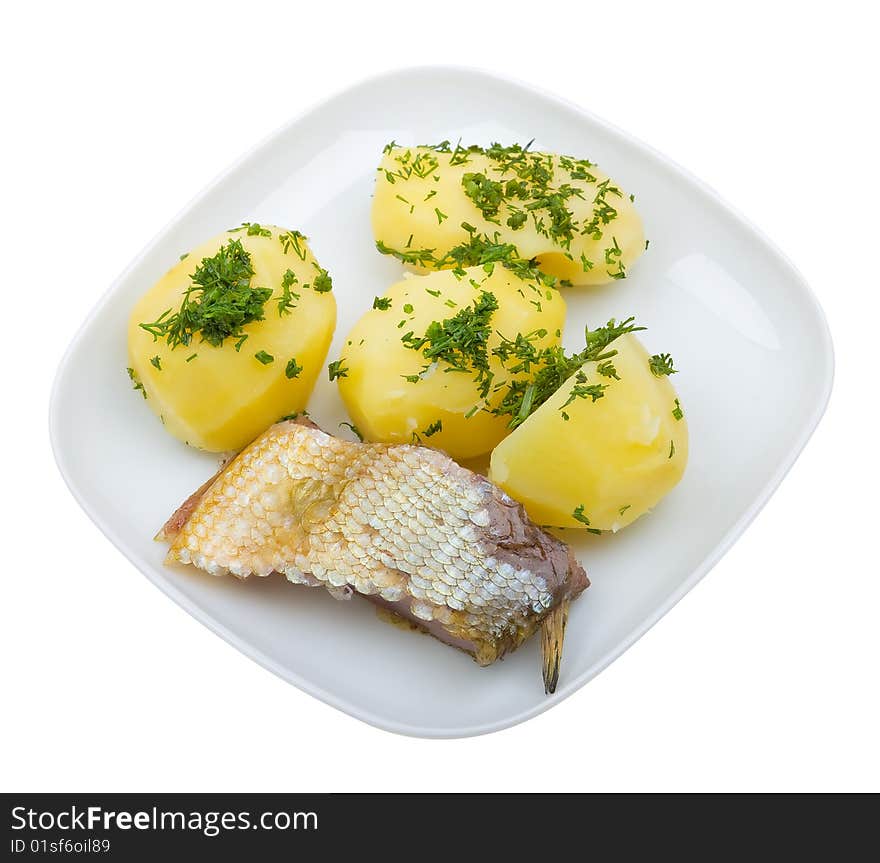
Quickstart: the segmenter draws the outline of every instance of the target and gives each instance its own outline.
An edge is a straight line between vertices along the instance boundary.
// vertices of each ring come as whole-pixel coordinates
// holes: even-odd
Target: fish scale
[[[167,561],[193,565],[212,574],[230,573],[241,578],[282,572],[294,583],[325,587],[336,597],[348,597],[353,590],[419,623],[441,639],[471,652],[480,664],[488,664],[513,649],[534,632],[551,611],[581,594],[589,581],[568,547],[530,522],[521,506],[484,478],[460,466],[440,452],[419,446],[354,443],[326,434],[308,421],[284,421],[270,428],[221,470],[212,483],[195,494],[168,522],[158,538],[170,541]]]

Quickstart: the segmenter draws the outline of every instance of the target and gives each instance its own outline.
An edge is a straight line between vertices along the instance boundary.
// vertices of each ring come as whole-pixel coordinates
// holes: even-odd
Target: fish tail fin
[[[541,642],[544,686],[546,694],[554,694],[558,682],[565,629],[567,621],[570,601],[566,598],[543,619],[541,626]]]

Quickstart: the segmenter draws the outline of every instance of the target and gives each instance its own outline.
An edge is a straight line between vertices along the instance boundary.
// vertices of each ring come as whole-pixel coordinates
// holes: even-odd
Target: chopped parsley
[[[266,365],[271,364],[274,360],[274,356],[262,350],[254,354],[254,356],[261,364]]]
[[[392,302],[390,298],[386,297],[375,297],[374,299],[372,308],[378,310],[384,311],[390,309]]]
[[[297,378],[304,368],[298,364],[295,358],[291,358],[286,365],[285,370],[285,374],[288,379],[292,379]]]
[[[678,399],[675,399],[675,406],[672,412],[672,416],[678,421],[679,421],[683,418],[684,414]]]
[[[403,309],[404,314],[412,314],[414,308],[411,304],[408,303],[404,304]]]
[[[572,511],[572,517],[577,521],[589,527],[591,523],[589,519],[585,514],[585,508],[584,504],[580,504]]]
[[[150,359],[150,362],[157,370],[162,371],[161,361],[160,357],[157,355]]]

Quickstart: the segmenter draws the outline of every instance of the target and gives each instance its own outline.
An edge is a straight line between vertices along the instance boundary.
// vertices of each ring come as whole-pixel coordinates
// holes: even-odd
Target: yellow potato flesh
[[[486,453],[508,433],[508,417],[496,417],[486,411],[472,373],[444,370],[451,367],[441,362],[414,384],[404,377],[419,374],[427,363],[423,353],[405,346],[400,338],[409,331],[420,337],[433,321],[444,321],[466,306],[472,306],[483,290],[495,295],[499,307],[492,315],[488,351],[502,342],[499,333],[510,339],[543,328],[548,334],[534,342],[539,347],[558,343],[565,318],[565,303],[558,291],[519,278],[503,267],[497,265],[489,276],[482,267],[467,269],[461,279],[449,271],[410,277],[392,285],[383,296],[391,302],[390,310],[371,309],[355,324],[342,349],[347,375],[339,380],[339,390],[354,423],[367,440],[392,443],[419,443],[443,450],[455,458],[466,459]],[[489,357],[495,384],[510,378],[497,358]],[[488,406],[497,405],[503,393],[489,393]],[[425,433],[439,419],[443,429],[429,436]],[[482,409],[467,417],[475,406]]]
[[[144,294],[133,309],[128,328],[129,363],[137,379],[143,384],[148,402],[171,434],[193,446],[210,451],[238,450],[282,416],[303,410],[323,365],[335,326],[336,306],[332,292],[319,293],[308,287],[318,274],[314,257],[302,240],[285,248],[280,239],[284,229],[264,225],[272,236],[249,235],[244,231],[226,232],[193,250]],[[197,333],[189,346],[179,345],[173,349],[162,339],[156,340],[139,325],[155,321],[166,309],[179,310],[184,291],[191,285],[190,276],[204,258],[214,256],[222,246],[237,238],[249,253],[254,274],[250,286],[272,288],[273,294],[264,305],[264,320],[247,323],[242,330],[248,337],[237,352],[234,338],[227,338],[219,348],[201,341]],[[290,268],[300,281],[290,289],[301,296],[287,315],[278,313],[282,276]],[[303,368],[296,378],[287,378],[286,367],[292,358]],[[254,356],[261,351],[275,358],[265,365]],[[161,370],[150,363],[158,355]]]
[[[507,203],[502,203],[495,221],[489,221],[463,190],[462,179],[465,173],[481,173],[493,181],[517,180],[512,170],[502,174],[490,157],[478,153],[468,154],[466,164],[450,164],[453,155],[421,147],[393,147],[384,155],[377,174],[372,213],[374,239],[399,252],[426,249],[434,250],[435,259],[470,238],[463,221],[475,227],[478,235],[498,236],[497,242],[514,244],[522,258],[536,258],[541,270],[577,285],[599,285],[621,277],[646,248],[642,221],[629,195],[611,181],[603,199],[617,214],[606,224],[600,224],[601,236],[598,240],[579,230],[590,221],[603,198],[602,183],[610,178],[594,166],[586,169],[592,179],[572,178],[569,170],[561,167],[559,155],[547,156],[554,173],[549,185],[555,189],[564,184],[581,190],[583,197],[568,197],[564,204],[572,214],[576,230],[567,249],[560,239],[545,235],[550,218],[547,209],[530,210],[528,220],[516,230],[506,224],[512,212]],[[540,232],[532,215],[544,221],[545,233]],[[513,202],[522,209],[527,201]],[[584,255],[591,268],[581,261]]]
[[[576,381],[572,378],[492,452],[489,478],[525,506],[530,516],[540,524],[571,528],[618,530],[648,511],[679,482],[684,472],[688,454],[687,420],[675,418],[676,394],[668,376],[656,377],[650,370],[648,352],[633,335],[623,336],[610,345],[620,352],[613,359],[620,381],[598,375],[595,362],[583,366],[589,384],[608,383],[604,396],[593,403],[590,398],[577,398],[563,410],[570,417],[566,422],[562,410]],[[589,526],[574,517],[574,512],[580,506]]]

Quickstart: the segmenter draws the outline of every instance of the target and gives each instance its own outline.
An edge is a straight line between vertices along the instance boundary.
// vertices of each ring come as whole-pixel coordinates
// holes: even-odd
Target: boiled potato
[[[192,250],[140,298],[131,315],[128,329],[129,373],[169,432],[190,445],[209,451],[239,450],[281,416],[303,410],[322,366],[334,331],[337,312],[329,275],[319,266],[301,234],[275,227],[247,224],[239,229],[228,231]]]
[[[377,175],[372,214],[374,234],[379,250],[394,255],[418,270],[453,267],[457,261],[446,253],[478,237],[515,245],[519,257],[536,260],[542,271],[577,285],[598,285],[622,278],[646,247],[642,222],[630,197],[589,161],[554,154],[526,151],[519,147],[451,148],[446,143],[437,147],[402,147],[392,143],[386,148]]]
[[[657,376],[651,369],[651,357],[635,336],[627,333],[609,345],[619,353],[611,359],[619,380],[599,374],[596,362],[585,364],[581,378],[576,374],[492,452],[489,478],[521,502],[535,521],[543,525],[617,531],[650,510],[682,477],[689,453],[687,424],[668,375]],[[597,384],[607,386],[600,398],[572,396],[575,388]]]
[[[531,334],[537,347],[559,344],[566,306],[559,292],[533,280],[522,279],[503,266],[494,266],[489,274],[483,267],[469,268],[461,276],[449,271],[409,277],[394,284],[355,325],[344,344],[340,363],[339,391],[354,423],[366,440],[393,443],[419,443],[444,450],[454,458],[467,459],[487,452],[508,433],[508,417],[490,414],[502,395],[494,387],[512,377],[492,351],[505,338]],[[487,369],[494,377],[484,399],[476,368],[470,360],[462,363],[464,370],[455,370],[452,363],[424,356],[440,339],[419,349],[410,347],[432,327],[442,327],[446,323],[467,341],[482,333],[486,347]],[[470,322],[456,328],[456,322],[479,312],[489,294],[497,305],[482,326]]]

